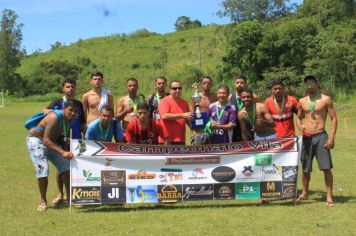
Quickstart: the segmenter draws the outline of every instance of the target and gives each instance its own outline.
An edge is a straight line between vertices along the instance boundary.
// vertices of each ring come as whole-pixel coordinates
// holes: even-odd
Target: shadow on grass
[[[284,200],[272,200],[266,203],[261,203],[260,201],[248,202],[227,201],[211,202],[209,205],[205,202],[196,201],[198,202],[180,203],[169,203],[162,205],[157,206],[153,204],[136,204],[114,205],[109,205],[83,206],[79,208],[73,207],[76,211],[84,213],[97,212],[119,212],[142,211],[169,210],[199,209],[208,208],[230,208],[253,207],[265,207],[280,206],[293,207],[295,206],[294,199],[288,199]]]

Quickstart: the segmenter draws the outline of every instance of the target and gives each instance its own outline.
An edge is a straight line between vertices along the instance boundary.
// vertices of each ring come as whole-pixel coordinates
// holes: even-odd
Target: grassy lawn
[[[270,235],[274,234],[281,235],[356,235],[356,230],[353,225],[356,218],[356,183],[352,182],[355,175],[356,129],[352,119],[356,114],[356,105],[344,106],[337,106],[339,125],[336,142],[336,148],[332,152],[334,164],[334,191],[336,206],[332,208],[325,208],[325,198],[323,176],[315,164],[311,184],[310,200],[300,205],[295,206],[290,200],[272,202],[268,205],[261,205],[255,201],[221,201],[185,203],[167,206],[163,208],[156,208],[152,205],[127,205],[123,207],[113,206],[85,207],[78,209],[74,209],[70,212],[68,208],[53,209],[51,205],[48,211],[40,214],[35,211],[39,198],[34,169],[28,156],[25,143],[26,131],[22,124],[29,117],[48,103],[10,102],[4,108],[0,108],[0,132],[1,140],[0,144],[1,162],[0,180],[2,188],[0,192],[0,229],[1,235],[77,235],[109,234],[114,235],[149,235],[153,234],[194,235],[238,235],[247,234]],[[51,167],[48,195],[49,203],[55,195],[54,170]]]

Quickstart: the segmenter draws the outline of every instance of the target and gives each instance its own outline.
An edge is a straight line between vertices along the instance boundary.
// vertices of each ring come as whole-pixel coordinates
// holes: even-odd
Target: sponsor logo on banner
[[[125,186],[126,184],[126,171],[122,170],[103,170],[105,171],[101,171],[101,185],[104,186]]]
[[[213,184],[193,184],[189,185],[183,185],[183,197],[182,195],[183,201],[190,201],[209,200],[213,200],[214,194],[214,189]]]
[[[237,182],[251,182],[260,181],[261,177],[261,167],[259,167],[248,165],[250,166],[244,166],[237,171]]]
[[[210,156],[208,157],[178,157],[174,158],[170,157],[167,157],[167,161],[166,161],[165,165],[187,165],[206,164],[219,164],[220,162],[220,156]]]
[[[93,174],[93,172],[89,169],[83,169],[81,174],[83,175],[80,177],[75,177],[77,176],[72,177],[72,182],[74,185],[77,184],[84,184],[93,185],[97,185],[99,186],[101,182],[101,177],[97,175]]]
[[[282,169],[282,177],[284,181],[296,181],[297,177],[297,167],[295,166],[283,166]]]
[[[72,204],[99,204],[101,203],[100,199],[100,187],[72,187],[72,195],[71,193],[72,199]]]
[[[190,177],[188,177],[188,179],[193,180],[203,180],[208,178],[204,175],[204,172],[202,168],[195,168],[192,172]]]
[[[164,203],[172,203],[181,202],[182,200],[182,185],[159,185],[158,188],[158,201]]]
[[[235,190],[236,188],[236,199],[259,199],[260,197],[260,183],[258,182],[246,182],[244,183],[236,183]]]
[[[131,186],[127,187],[127,202],[130,203],[157,203],[158,199],[157,198],[157,186],[155,185],[140,185],[136,186]]]
[[[212,178],[218,182],[228,182],[234,179],[236,175],[236,172],[231,167],[225,166],[221,166],[216,168],[211,172],[211,174]]]
[[[222,200],[235,199],[235,184],[231,183],[224,183],[220,184],[214,184],[214,199],[218,200]]]
[[[296,191],[296,182],[288,181],[284,182],[283,183],[283,198],[290,198],[295,197],[297,196]]]
[[[272,165],[272,154],[255,154],[254,159],[255,157],[255,166],[261,166]]]
[[[151,180],[156,178],[156,173],[147,173],[146,171],[142,170],[139,171],[135,174],[129,174],[128,177],[129,180],[140,180],[144,179],[147,180]]]
[[[261,182],[260,184],[261,194],[261,198],[281,198],[282,196],[282,182],[280,181],[268,181],[266,182]]]
[[[103,187],[102,185],[101,190],[101,200],[102,204],[115,204],[126,203],[126,187]]]
[[[160,183],[164,183],[181,182],[183,180],[183,176],[182,172],[164,172],[160,174],[159,173],[159,177]]]
[[[273,165],[267,166],[262,166],[262,180],[269,181],[281,181],[282,179],[282,166],[278,166],[274,164]]]

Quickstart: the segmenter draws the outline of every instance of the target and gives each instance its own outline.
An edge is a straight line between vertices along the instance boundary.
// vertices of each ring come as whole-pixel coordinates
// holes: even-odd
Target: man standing
[[[73,154],[65,148],[69,142],[69,134],[70,120],[76,115],[76,106],[74,100],[67,100],[67,101],[62,110],[50,113],[46,116],[34,127],[30,129],[27,139],[27,148],[36,170],[38,183],[40,194],[40,202],[37,208],[37,211],[45,211],[47,208],[47,200],[46,195],[47,191],[49,170],[48,165],[48,160],[54,164],[57,170],[61,175],[65,186],[67,196],[69,196],[70,189],[69,160],[73,158]],[[65,144],[62,146],[58,145],[58,139]],[[71,200],[67,197],[67,204]]]
[[[294,124],[293,113],[297,114],[298,110],[298,103],[297,99],[292,96],[286,95],[284,91],[284,83],[280,80],[276,80],[272,82],[272,96],[266,99],[265,104],[271,114],[275,124],[275,130],[278,138],[291,137],[295,137],[295,131]]]
[[[174,145],[185,145],[185,124],[191,125],[189,123],[193,118],[193,113],[190,111],[188,102],[182,98],[182,83],[179,81],[172,81],[170,84],[170,95],[165,97],[161,102],[159,106],[159,113],[162,120],[162,123],[165,141],[166,143]]]
[[[248,88],[247,80],[245,76],[243,75],[237,75],[235,78],[235,87],[236,91],[234,93],[230,94],[229,99],[230,104],[234,105],[236,109],[236,115],[238,116],[239,111],[243,109],[243,104],[241,100],[241,93],[243,90]],[[232,137],[233,142],[238,142],[242,141],[241,129],[241,125],[237,122],[240,120],[236,119],[237,123],[233,131],[233,139]],[[259,97],[255,94],[253,94],[253,98],[255,103],[259,102]],[[252,128],[253,127],[247,127],[247,130],[250,131],[249,137],[253,137],[253,133],[251,132]]]
[[[99,114],[100,114],[99,118],[96,119],[89,124],[87,130],[85,137],[88,140],[94,140],[98,141],[111,142],[113,137],[114,137],[116,142],[122,142],[123,140],[123,132],[120,123],[115,120],[112,119],[113,110],[110,106],[106,105],[104,106],[103,106]]]
[[[304,78],[304,83],[306,87],[307,96],[300,99],[297,120],[297,127],[303,134],[303,141],[301,159],[303,171],[302,174],[302,194],[297,199],[297,201],[308,199],[309,184],[312,170],[312,161],[315,155],[318,163],[319,169],[323,171],[327,194],[326,201],[326,206],[330,207],[334,206],[333,195],[333,177],[331,169],[333,168],[330,151],[334,146],[334,142],[337,128],[337,119],[335,110],[333,104],[332,98],[320,92],[319,87],[319,81],[313,76],[309,75]],[[331,120],[331,133],[329,137],[325,130],[325,125],[328,114]]]
[[[141,94],[137,95],[138,89],[138,81],[134,78],[129,78],[126,82],[126,84],[128,95],[120,98],[118,99],[116,107],[116,119],[118,120],[122,120],[122,127],[125,134],[126,130],[126,129],[129,123],[136,117],[137,117],[137,107],[140,102],[144,102],[145,100],[144,96]]]
[[[63,92],[64,96],[62,98],[54,99],[49,106],[45,109],[45,113],[49,113],[50,111],[55,109],[59,110],[63,109],[66,103],[69,99],[72,100],[77,108],[77,112],[71,121],[70,126],[71,131],[72,129],[72,139],[82,139],[85,128],[86,119],[85,116],[82,103],[78,100],[74,99],[76,91],[76,81],[73,79],[65,79],[62,84],[63,88]],[[63,187],[62,176],[57,171],[56,176],[56,180],[59,193],[52,202],[56,206],[62,203],[64,195],[63,191]]]
[[[149,96],[148,98],[149,112],[150,118],[158,121],[160,118],[158,110],[158,105],[159,107],[160,102],[164,97],[169,95],[170,94],[166,92],[167,80],[165,76],[158,76],[156,79],[155,87],[157,92]]]
[[[211,92],[212,84],[213,86],[212,78],[209,76],[204,76],[203,78],[202,76],[201,82],[202,92],[198,94],[201,96],[201,100],[199,104],[200,111],[202,112],[206,112],[208,109],[210,104],[211,104],[217,101],[217,96],[216,94]],[[192,106],[194,109],[195,104],[194,100],[192,98]]]
[[[137,112],[138,118],[137,118],[130,122],[126,130],[126,134],[125,136],[127,143],[142,144],[158,144],[159,128],[158,130],[159,127],[154,120],[150,118],[149,113],[149,108],[148,104],[144,103],[140,103],[137,108]]]
[[[274,123],[272,117],[267,108],[263,103],[255,103],[253,98],[253,94],[251,89],[243,89],[241,92],[241,100],[244,107],[239,111],[238,115],[238,119],[241,126],[241,133],[243,141],[253,140],[253,137],[249,137],[250,133],[246,126],[249,124],[252,126],[252,131],[254,134],[254,139],[256,140],[267,139],[271,139],[276,138],[274,127]]]
[[[95,72],[91,74],[91,76],[90,83],[92,87],[93,88],[82,96],[82,100],[84,111],[86,115],[87,119],[87,125],[92,121],[98,118],[99,117],[99,113],[101,109],[104,105],[108,105],[113,108],[113,98],[110,91],[106,90],[107,89],[102,88],[104,75],[100,72]]]

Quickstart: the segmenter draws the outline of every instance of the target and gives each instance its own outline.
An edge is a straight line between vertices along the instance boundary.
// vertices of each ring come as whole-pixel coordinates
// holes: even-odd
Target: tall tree
[[[261,22],[271,19],[274,19],[285,15],[289,13],[295,6],[293,4],[289,6],[287,4],[290,0],[223,0],[221,4],[224,10],[217,11],[217,15],[221,17],[229,17],[232,22],[236,23],[248,20],[257,20]]]
[[[175,26],[176,31],[180,31],[189,29],[193,28],[197,28],[202,26],[202,23],[200,21],[196,20],[192,21],[189,17],[185,16],[179,16],[176,21],[174,26]]]
[[[17,24],[16,21],[18,17],[16,13],[12,10],[4,9],[2,13],[1,25],[0,36],[0,75],[1,73],[0,82],[0,87],[12,93],[18,89],[18,87],[21,83],[21,77],[15,72],[16,68],[20,66],[20,62],[23,55],[20,49],[22,40],[22,34],[21,29],[23,26],[23,24]]]

